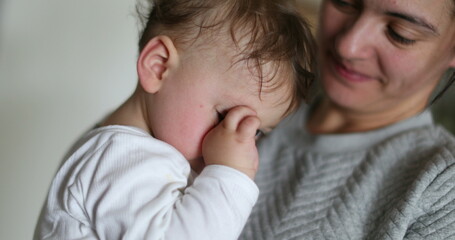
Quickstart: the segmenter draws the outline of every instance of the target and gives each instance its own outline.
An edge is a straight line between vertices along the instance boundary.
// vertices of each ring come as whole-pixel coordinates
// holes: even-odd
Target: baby
[[[262,0],[155,0],[151,5],[139,43],[140,52],[137,63],[138,85],[134,93],[98,127],[84,135],[58,171],[52,183],[36,229],[35,239],[237,239],[258,196],[258,188],[252,180],[257,170],[258,158],[255,144],[257,132],[270,130],[285,116],[297,107],[312,80],[311,70],[313,44],[309,28],[289,1]]]

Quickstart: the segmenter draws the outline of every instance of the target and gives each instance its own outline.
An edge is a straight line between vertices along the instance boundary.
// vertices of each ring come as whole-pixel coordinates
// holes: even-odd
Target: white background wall
[[[134,14],[135,1],[89,0],[0,0],[0,239],[9,240],[31,239],[36,221],[52,177],[65,152],[77,137],[103,116],[127,98],[136,85],[135,63],[136,53],[137,26]]]

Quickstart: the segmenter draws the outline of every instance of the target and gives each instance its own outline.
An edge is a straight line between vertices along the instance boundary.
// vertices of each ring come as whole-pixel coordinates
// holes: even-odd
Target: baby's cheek
[[[212,127],[211,125],[203,124],[200,122],[194,122],[193,125],[188,124],[182,131],[181,137],[179,141],[180,149],[178,148],[187,159],[190,160],[198,158],[202,156],[202,143],[206,134],[210,131]]]

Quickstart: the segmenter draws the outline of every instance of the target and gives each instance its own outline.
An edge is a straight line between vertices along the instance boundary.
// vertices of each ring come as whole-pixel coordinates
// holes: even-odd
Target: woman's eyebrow
[[[426,29],[432,34],[438,36],[439,34],[435,26],[431,24],[424,19],[416,16],[412,16],[407,14],[396,12],[387,11],[386,14],[386,15],[402,19],[407,21],[413,24],[417,25]]]

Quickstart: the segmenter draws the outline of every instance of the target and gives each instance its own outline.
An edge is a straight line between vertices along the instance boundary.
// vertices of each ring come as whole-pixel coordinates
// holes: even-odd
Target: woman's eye
[[[352,1],[338,0],[331,0],[331,2],[339,8],[346,9],[351,8],[355,9],[357,6],[355,2],[356,1],[350,0]]]
[[[409,39],[402,36],[395,31],[392,27],[388,27],[388,33],[391,38],[398,43],[404,45],[410,45],[415,43],[417,41],[415,40]]]
[[[349,6],[352,4],[348,2],[347,1],[339,0],[338,0],[332,0],[333,3],[340,6]]]

